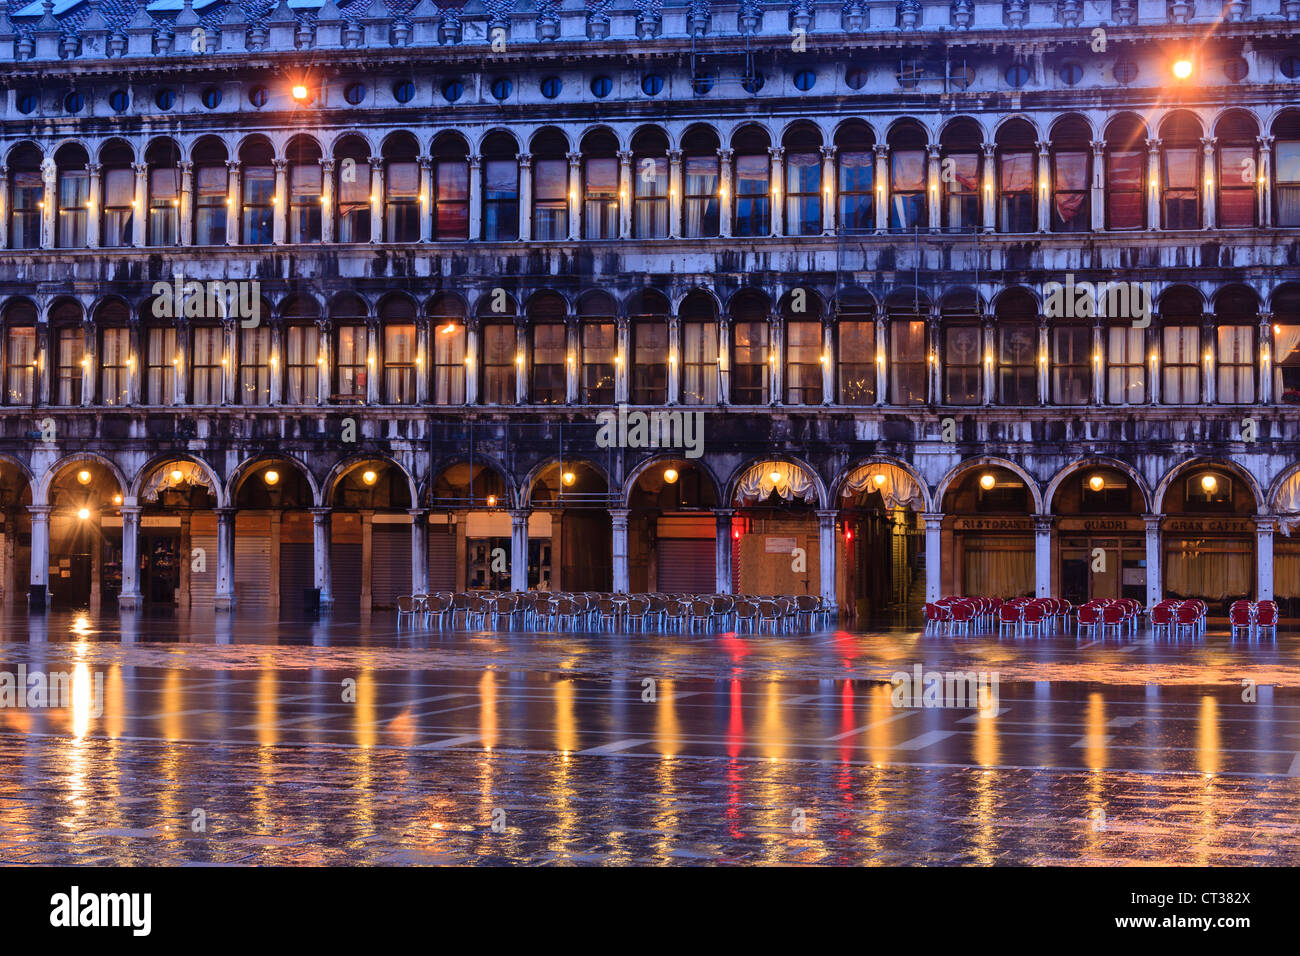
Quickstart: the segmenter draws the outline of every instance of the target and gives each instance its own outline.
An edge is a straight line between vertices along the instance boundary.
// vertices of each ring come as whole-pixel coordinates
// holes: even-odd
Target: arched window
[[[998,177],[998,231],[1005,233],[1028,233],[1036,230],[1035,201],[1035,136],[1032,126],[1023,120],[1011,120],[1000,127],[996,134]]]
[[[284,304],[282,318],[284,330],[284,361],[285,377],[282,398],[284,404],[293,406],[314,405],[319,402],[320,332],[318,323],[320,310],[316,301],[307,295],[295,295]]]
[[[637,132],[632,141],[633,161],[634,202],[633,226],[635,238],[666,238],[669,233],[669,186],[668,141],[666,135],[658,128],[646,128]]]
[[[1249,228],[1258,225],[1256,197],[1259,179],[1256,145],[1258,126],[1253,116],[1244,110],[1234,110],[1221,118],[1216,127],[1218,159],[1217,194],[1217,223],[1222,228]]]
[[[1185,112],[1176,112],[1164,120],[1160,128],[1162,168],[1161,173],[1161,215],[1163,228],[1173,230],[1199,229],[1201,225],[1199,186],[1202,154],[1201,144],[1202,128],[1195,117]]]
[[[619,237],[619,161],[617,157],[618,143],[612,134],[603,129],[586,134],[581,145],[583,158],[583,236],[588,239],[613,239]]]
[[[801,290],[787,295],[782,310],[785,334],[785,403],[793,405],[817,405],[823,402],[823,342],[822,311],[820,298],[807,290]],[[795,311],[796,304],[802,306],[801,311]]]
[[[54,375],[51,404],[63,406],[76,406],[82,402],[83,375],[86,361],[86,344],[81,305],[71,300],[61,300],[50,309],[49,322],[55,352]]]
[[[735,218],[733,234],[739,237],[757,237],[771,235],[771,161],[768,152],[770,141],[766,132],[756,127],[745,127],[733,137],[733,148],[735,152]]]
[[[177,328],[174,322],[155,315],[154,306],[156,299],[148,299],[141,305],[140,314],[146,324],[143,329],[144,343],[144,400],[146,404],[157,406],[170,406],[175,404],[177,387],[182,370]]]
[[[875,308],[873,300],[862,290],[849,290],[836,302],[836,350],[838,374],[837,386],[838,403],[843,405],[862,406],[875,404],[877,380]]]
[[[1038,404],[1038,332],[1037,307],[1033,296],[1023,289],[1012,289],[999,296],[996,303],[994,328],[997,364],[997,401],[1000,405],[1025,406]]]
[[[731,324],[731,374],[730,403],[737,405],[761,405],[769,402],[770,370],[770,341],[769,302],[763,294],[751,291],[741,291],[734,296],[730,304]]]
[[[839,222],[841,230],[849,234],[870,232],[875,229],[874,182],[874,137],[869,127],[861,121],[851,120],[841,126],[834,137],[837,149]]]
[[[202,246],[224,245],[227,240],[228,184],[227,152],[223,143],[216,137],[206,137],[197,144],[193,150],[195,203],[194,214],[195,244]]]
[[[668,401],[669,330],[668,325],[669,303],[662,294],[651,289],[633,296],[628,305],[631,336],[632,355],[629,363],[630,401],[637,405],[665,405]]]
[[[433,376],[432,402],[439,405],[458,405],[466,402],[466,356],[467,332],[465,319],[466,311],[464,303],[456,296],[449,294],[439,294],[430,301],[428,312],[433,348],[432,372]]]
[[[927,318],[930,308],[929,300],[914,293],[901,291],[890,296],[885,303],[888,337],[889,402],[894,405],[914,405],[925,404],[927,400],[928,353],[927,348]]]
[[[178,145],[172,139],[158,139],[151,143],[146,151],[148,197],[147,244],[152,247],[175,246],[179,239],[180,162],[181,156]]]
[[[887,141],[890,148],[890,229],[911,232],[926,226],[928,222],[928,207],[926,199],[927,159],[927,135],[918,124],[909,121],[900,123],[890,131]]]
[[[418,160],[419,148],[413,135],[402,132],[391,135],[383,144],[382,155],[385,163],[384,186],[385,231],[384,240],[391,243],[417,242],[420,237],[420,169]]]
[[[88,155],[83,147],[69,143],[60,148],[55,156],[58,178],[56,247],[63,249],[85,247],[86,235],[89,193]]]
[[[1271,307],[1275,323],[1273,327],[1273,400],[1295,405],[1300,403],[1300,285],[1292,283],[1280,287],[1272,296]]]
[[[1090,208],[1091,163],[1090,131],[1086,122],[1080,117],[1072,116],[1061,120],[1053,127],[1051,136],[1052,186],[1051,231],[1063,233],[1073,233],[1089,231],[1091,227]]]
[[[1300,111],[1288,110],[1273,123],[1271,131],[1275,139],[1274,154],[1274,187],[1276,223],[1279,227],[1300,227]]]
[[[346,243],[369,242],[371,235],[371,208],[372,176],[369,160],[369,147],[360,137],[352,136],[343,138],[335,147],[336,175],[338,179],[336,192],[337,218],[337,241]]]
[[[683,236],[689,239],[719,236],[720,223],[718,138],[709,127],[697,126],[688,131],[683,138],[684,174]]]
[[[1223,404],[1250,404],[1256,400],[1255,377],[1258,325],[1258,300],[1254,292],[1245,287],[1235,286],[1222,290],[1215,296],[1214,307],[1216,330],[1216,402]]]
[[[496,302],[490,301],[498,297],[488,294],[478,310],[481,317],[482,383],[481,401],[486,404],[497,405],[514,404],[517,400],[517,377],[521,366],[515,321],[516,307],[514,301],[507,296]],[[493,305],[504,305],[504,310],[489,311]]]
[[[418,348],[415,304],[404,295],[391,295],[380,302],[378,315],[382,332],[383,364],[382,401],[388,405],[414,405],[417,400],[416,380]]]
[[[319,145],[308,136],[297,136],[287,146],[289,200],[287,240],[291,243],[298,244],[320,242],[322,237],[322,182],[321,151]]]
[[[133,242],[135,190],[134,155],[130,147],[122,140],[112,140],[102,148],[100,153],[101,177],[101,202],[102,212],[100,245],[105,248],[118,248],[130,246]],[[224,206],[225,198],[223,194],[222,201]]]
[[[483,199],[483,238],[488,241],[513,241],[519,238],[519,169],[517,144],[507,133],[494,133],[487,137],[482,147],[484,184]]]
[[[821,173],[822,167],[820,151],[822,140],[820,132],[810,124],[799,124],[787,131],[783,138],[783,146],[785,150],[786,234],[790,236],[820,235],[822,231],[822,192]]]
[[[271,244],[273,240],[275,177],[273,165],[273,151],[270,142],[260,136],[247,141],[240,151],[242,174],[242,239],[245,244]]]
[[[580,379],[581,399],[583,403],[605,405],[614,403],[617,347],[616,307],[612,299],[604,292],[591,292],[582,296],[578,303],[581,355],[581,375]]]
[[[1200,296],[1192,289],[1176,288],[1164,293],[1160,303],[1160,330],[1162,374],[1160,400],[1162,404],[1177,405],[1196,404],[1201,401],[1201,337],[1203,320]]]
[[[98,337],[98,363],[99,367],[98,396],[100,404],[111,406],[126,406],[129,400],[130,333],[130,310],[126,303],[119,299],[109,299],[100,304],[95,310],[94,321]]]
[[[979,405],[983,400],[982,330],[979,305],[972,293],[949,293],[941,302],[940,318],[942,337],[943,404],[952,405]]]
[[[224,400],[223,377],[223,327],[217,323],[193,324],[189,330],[190,343],[189,378],[189,403],[195,405],[221,405]]]
[[[1106,194],[1107,228],[1113,230],[1141,229],[1145,227],[1145,171],[1147,156],[1144,142],[1147,134],[1145,127],[1138,118],[1130,115],[1117,118],[1108,125],[1105,135],[1106,145]]]
[[[684,299],[679,309],[683,347],[682,368],[682,402],[688,405],[712,405],[718,402],[719,369],[718,336],[718,315],[713,299],[704,292],[693,292]]]
[[[567,397],[567,331],[565,323],[567,304],[558,294],[543,292],[534,296],[528,304],[528,318],[530,326],[532,373],[531,401],[536,404],[563,404]]]
[[[1057,405],[1085,405],[1090,402],[1093,388],[1092,366],[1093,332],[1091,325],[1080,322],[1071,322],[1058,319],[1053,321],[1049,331],[1051,367],[1051,402]]]
[[[439,241],[469,239],[469,170],[467,145],[461,137],[453,134],[443,134],[436,139],[432,148],[434,204],[433,237]]]
[[[270,404],[271,362],[272,343],[270,327],[264,322],[252,327],[244,327],[242,322],[237,330],[239,349],[239,404],[249,406],[265,406]],[[262,315],[271,315],[271,307],[269,302],[262,300],[259,306]]]
[[[369,349],[367,321],[368,309],[364,300],[353,294],[343,294],[335,298],[330,308],[330,319],[333,337],[334,378],[333,398],[337,401],[364,401],[367,394]]]
[[[945,229],[959,232],[974,231],[980,227],[981,150],[982,138],[978,125],[972,120],[963,118],[949,123],[944,129],[940,137],[941,153],[942,225]]]
[[[4,339],[3,353],[0,357],[4,367],[4,383],[3,404],[11,406],[35,404],[38,398],[36,386],[37,357],[36,340],[37,311],[31,302],[21,299],[8,301],[1,315]]]
[[[43,158],[41,152],[28,143],[17,147],[9,154],[10,200],[9,246],[14,249],[34,249],[40,247],[41,209],[44,193],[41,165]]]
[[[533,171],[533,238],[539,240],[555,240],[568,238],[568,181],[567,140],[558,130],[548,129],[538,133],[532,141]]]

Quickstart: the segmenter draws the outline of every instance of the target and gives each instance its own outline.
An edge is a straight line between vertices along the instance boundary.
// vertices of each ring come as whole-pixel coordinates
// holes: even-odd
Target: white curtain
[[[211,483],[203,469],[197,463],[186,461],[177,461],[164,464],[157,469],[144,490],[142,497],[148,501],[157,501],[160,491],[187,485],[202,486],[212,491]],[[174,477],[176,472],[180,474],[179,478]]]
[[[799,466],[783,462],[767,461],[752,466],[738,484],[736,496],[740,504],[756,504],[766,500],[775,491],[783,500],[792,501],[798,499],[815,504],[817,500],[816,482]]]
[[[924,495],[916,481],[907,473],[898,467],[887,464],[863,465],[854,471],[846,480],[842,493],[843,497],[848,498],[864,491],[879,491],[884,501],[884,507],[888,510],[903,507],[919,512],[924,510]]]
[[[1173,595],[1201,598],[1212,602],[1252,594],[1254,564],[1249,546],[1226,542],[1216,542],[1215,546],[1221,550],[1204,550],[1191,541],[1178,550],[1171,550],[1168,555],[1165,585],[1166,592]]]
[[[1010,598],[1033,595],[1035,591],[1035,557],[1032,548],[1012,550],[1002,548],[984,549],[980,542],[967,539],[965,543],[962,584],[962,594],[969,596]]]
[[[1279,490],[1275,507],[1275,511],[1279,518],[1279,529],[1286,535],[1290,536],[1293,530],[1300,527],[1300,471],[1290,476]]]

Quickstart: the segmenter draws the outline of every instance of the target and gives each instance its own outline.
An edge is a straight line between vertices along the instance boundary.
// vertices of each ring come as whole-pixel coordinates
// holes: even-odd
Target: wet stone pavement
[[[1202,639],[942,638],[904,629],[806,634],[505,634],[398,630],[393,620],[300,624],[225,617],[51,615],[0,617],[0,674],[70,674],[67,707],[0,706],[0,862],[131,864],[1002,864],[1290,864],[1300,863],[1300,639],[1233,640],[1215,632]],[[927,706],[922,698],[900,702],[890,676],[959,670],[985,674],[985,705]]]

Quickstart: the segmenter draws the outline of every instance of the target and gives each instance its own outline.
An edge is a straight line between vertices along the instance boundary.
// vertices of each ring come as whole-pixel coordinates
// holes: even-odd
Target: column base
[[[138,610],[143,604],[143,599],[142,594],[128,594],[124,593],[119,595],[118,602],[118,606],[119,610]]]
[[[233,595],[217,595],[214,600],[214,610],[223,611],[234,611],[236,600]]]

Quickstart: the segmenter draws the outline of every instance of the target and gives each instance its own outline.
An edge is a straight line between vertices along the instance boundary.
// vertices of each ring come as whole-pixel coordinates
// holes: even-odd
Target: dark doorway
[[[175,605],[180,582],[179,556],[180,552],[180,535],[174,533],[144,533],[141,537],[142,571],[142,592],[146,603],[161,605]]]

